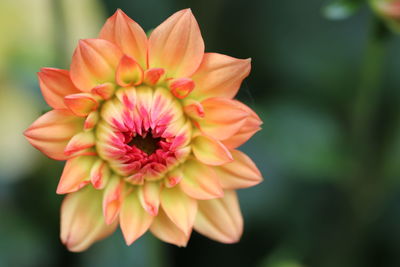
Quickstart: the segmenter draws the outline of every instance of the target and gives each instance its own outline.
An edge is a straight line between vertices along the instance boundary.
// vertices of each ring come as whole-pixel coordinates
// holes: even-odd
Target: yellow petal
[[[150,215],[155,216],[158,214],[160,200],[161,184],[158,182],[145,182],[143,186],[139,189],[139,198],[143,207]]]
[[[225,194],[223,198],[210,200],[198,201],[198,211],[193,228],[198,232],[214,240],[224,243],[234,243],[239,241],[243,231],[243,221],[236,193],[235,191],[225,191]]]
[[[81,93],[77,94],[69,95],[64,98],[64,102],[68,109],[72,111],[75,115],[83,117],[87,116],[88,114],[97,109],[98,105],[98,103],[94,97],[90,94],[86,93]]]
[[[107,184],[104,191],[103,202],[103,212],[106,224],[112,224],[118,216],[123,200],[123,194],[124,186],[125,182],[117,176],[112,176]]]
[[[125,87],[133,85],[138,85],[142,83],[144,74],[143,70],[137,62],[132,58],[126,55],[124,55],[121,59],[117,68],[116,75],[116,80],[119,86]]]
[[[192,140],[192,149],[194,154],[198,160],[208,165],[218,166],[219,165],[225,164],[232,161],[232,156],[227,148],[219,141],[208,136],[201,135],[196,137]]]

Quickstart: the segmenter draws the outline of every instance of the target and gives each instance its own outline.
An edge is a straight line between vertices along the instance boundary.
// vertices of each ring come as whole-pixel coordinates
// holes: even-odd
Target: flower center
[[[144,152],[148,155],[150,155],[154,153],[160,146],[160,142],[163,138],[155,138],[151,135],[148,134],[145,136],[136,135],[135,137],[131,137],[131,139],[128,143],[128,145],[132,147],[134,146]]]

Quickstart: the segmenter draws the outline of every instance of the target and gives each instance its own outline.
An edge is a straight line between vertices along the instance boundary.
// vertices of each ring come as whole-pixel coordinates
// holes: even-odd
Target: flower
[[[140,26],[120,10],[107,20],[101,31],[98,39],[81,40],[73,55],[70,71],[45,67],[38,74],[42,94],[49,105],[54,109],[41,116],[25,131],[25,135],[31,144],[52,159],[67,160],[57,190],[57,194],[67,194],[61,208],[61,241],[72,251],[83,251],[94,242],[111,234],[119,224],[128,245],[132,243],[149,229],[156,236],[163,241],[185,247],[193,229],[210,238],[225,243],[237,242],[242,234],[243,222],[235,190],[258,184],[262,179],[260,172],[248,156],[236,149],[245,142],[260,129],[261,121],[253,110],[233,98],[250,70],[250,60],[242,60],[215,53],[204,53],[204,45],[198,25],[189,8],[174,14],[154,30],[148,38]]]
[[[400,1],[398,0],[369,0],[370,4],[375,13],[381,17],[393,31],[398,32],[400,32]]]

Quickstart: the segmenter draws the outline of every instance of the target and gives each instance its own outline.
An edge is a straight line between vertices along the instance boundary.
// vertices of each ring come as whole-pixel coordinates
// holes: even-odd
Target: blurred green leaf
[[[323,8],[323,15],[328,19],[335,20],[339,20],[346,19],[353,15],[359,10],[361,6],[364,1],[356,0],[337,0],[330,3]]]

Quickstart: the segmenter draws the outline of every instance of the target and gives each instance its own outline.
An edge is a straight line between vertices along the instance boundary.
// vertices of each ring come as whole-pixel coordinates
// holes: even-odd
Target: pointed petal
[[[72,111],[75,115],[82,117],[86,116],[91,112],[97,109],[98,105],[97,101],[93,97],[91,94],[85,93],[81,93],[77,94],[69,95],[64,98],[64,102],[68,109]]]
[[[157,237],[161,240],[168,243],[174,244],[180,247],[185,247],[189,239],[190,235],[185,235],[168,217],[161,208],[159,214],[155,218],[150,228],[151,232]]]
[[[161,194],[161,203],[162,207],[166,214],[169,218],[186,236],[190,234],[192,230],[192,228],[197,210],[197,201],[192,198],[188,196],[178,187],[171,188],[164,188]]]
[[[147,63],[146,61],[147,51],[147,38],[146,34],[140,26],[140,25],[127,16],[124,12],[119,9],[107,20],[100,33],[99,38],[108,40],[120,47],[123,52],[133,58],[138,62],[139,62],[142,68],[145,68]]]
[[[80,41],[72,57],[71,70],[71,78],[74,84],[81,90],[85,92],[90,92],[94,87],[107,82],[115,82],[115,70],[123,54],[117,46],[110,42],[102,39],[85,39]]]
[[[194,229],[198,232],[214,240],[224,243],[234,243],[239,241],[243,231],[243,221],[236,193],[235,191],[225,191],[224,197],[219,199],[206,200],[198,202],[199,209],[195,220]]]
[[[129,194],[124,200],[122,206],[120,214],[120,221],[121,229],[127,245],[131,244],[148,230],[152,222],[154,217],[145,211],[142,206],[138,197],[138,192],[134,191]]]
[[[64,102],[64,98],[66,95],[78,93],[80,92],[74,85],[71,80],[70,76],[69,71],[60,69],[50,68],[42,68],[38,75],[39,82],[42,94],[48,105],[55,109],[66,109]]]
[[[109,181],[104,191],[103,202],[103,212],[106,224],[110,224],[114,222],[117,217],[118,217],[123,199],[122,195],[124,187],[125,182],[117,176],[112,176]]]
[[[223,196],[223,191],[214,171],[212,168],[199,162],[195,160],[188,160],[182,165],[183,178],[179,184],[181,189],[188,195],[196,199],[209,199],[218,198]]]
[[[119,86],[125,87],[133,85],[138,85],[142,83],[144,75],[143,69],[140,66],[134,59],[126,55],[124,55],[121,59],[118,65],[116,73],[116,80]]]
[[[221,184],[224,189],[234,189],[245,188],[253,186],[261,182],[262,180],[262,176],[256,165],[254,163],[246,154],[240,151],[236,150],[230,150],[234,160],[231,162],[214,168],[214,169]]]
[[[149,55],[149,68],[156,68],[154,67],[164,68],[167,72],[167,77],[181,78],[182,77],[190,77],[196,70],[200,64],[204,54],[204,43],[197,22],[189,8],[175,13],[155,29],[151,34],[149,40],[148,57]]]
[[[244,78],[248,77],[251,67],[251,59],[238,59],[224,55],[215,53],[205,53],[203,60],[199,68],[192,77],[192,78],[196,84],[196,89],[192,92],[191,97],[200,101],[201,100],[212,97],[220,97],[233,98],[237,93]]]
[[[90,179],[92,184],[94,188],[99,189],[103,189],[106,185],[107,184],[111,174],[110,169],[107,163],[101,159],[97,159],[95,163],[93,165],[90,172]]]
[[[93,131],[89,131],[87,132],[81,132],[72,137],[65,149],[64,154],[68,156],[75,155],[79,152],[86,149],[93,147],[95,144],[95,137]]]
[[[24,133],[25,136],[32,145],[49,157],[58,160],[65,160],[69,157],[64,154],[64,150],[71,138],[80,131],[82,130],[83,124],[83,119],[76,116],[67,110],[53,110],[46,113],[37,119]]]
[[[232,156],[227,148],[219,141],[208,136],[203,136],[201,135],[196,137],[192,141],[192,149],[195,156],[198,160],[208,165],[218,166],[232,161]]]
[[[158,182],[145,182],[143,186],[139,189],[139,198],[143,207],[150,215],[155,216],[158,214],[159,206],[160,202],[161,184]]]
[[[90,187],[86,187],[77,192],[72,193],[65,197],[61,207],[61,239],[70,251],[77,252],[84,251],[93,243],[108,236],[116,230],[117,223],[110,225],[106,225],[103,218],[101,205],[102,191],[97,191]]]
[[[97,158],[93,156],[80,156],[68,160],[66,163],[58,185],[56,193],[59,194],[64,194],[74,192],[80,189],[86,185],[90,182],[90,171],[93,165]]]

